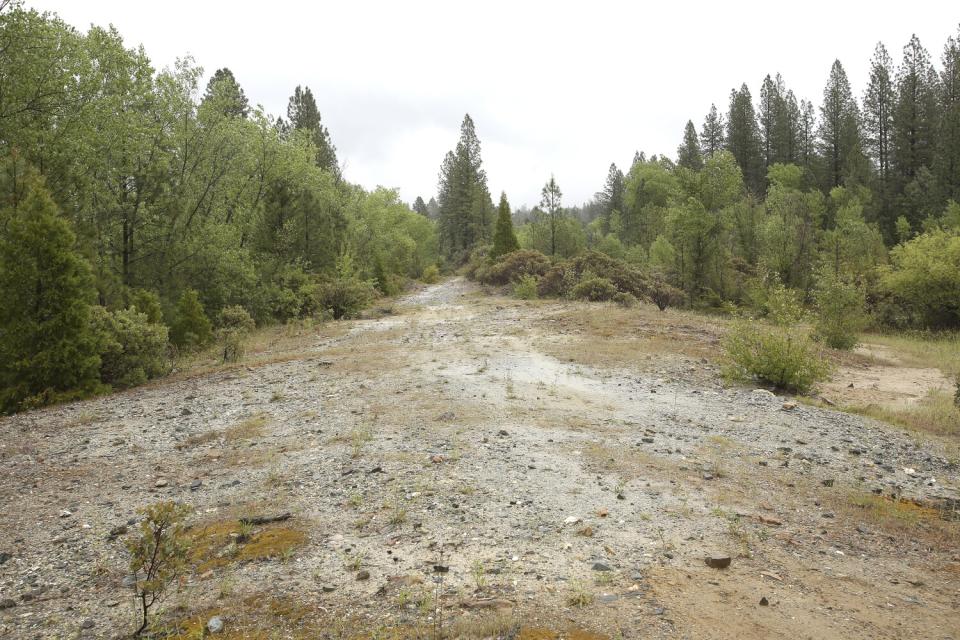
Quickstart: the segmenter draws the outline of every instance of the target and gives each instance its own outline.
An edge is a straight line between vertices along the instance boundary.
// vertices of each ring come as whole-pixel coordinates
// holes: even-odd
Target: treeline
[[[399,201],[396,191],[379,189],[370,193],[342,179],[332,142],[309,87],[295,87],[285,118],[274,118],[251,104],[229,69],[219,69],[201,91],[202,70],[188,58],[167,69],[155,70],[142,48],[128,48],[113,27],[79,32],[51,14],[27,10],[15,2],[0,13],[0,294],[0,410],[10,411],[112,386],[127,386],[163,372],[169,365],[167,340],[180,350],[194,349],[253,320],[260,324],[317,315],[349,316],[377,294],[391,294],[438,261],[436,225]]]
[[[668,294],[667,298],[703,308],[728,309],[744,304],[762,310],[769,293],[783,287],[802,304],[815,305],[828,291],[870,312],[875,323],[893,327],[960,328],[960,112],[960,38],[948,38],[938,72],[915,36],[905,48],[902,63],[895,68],[883,45],[878,45],[871,63],[870,81],[861,101],[856,100],[840,61],[832,65],[819,109],[808,100],[798,100],[779,75],[764,78],[756,105],[746,84],[732,91],[725,115],[712,105],[699,132],[691,120],[685,127],[676,160],[636,153],[626,174],[612,163],[602,190],[582,207],[563,207],[561,189],[552,175],[544,186],[539,206],[513,217],[520,246],[560,261],[594,250],[622,261],[652,283],[664,283],[683,295]],[[441,245],[450,259],[464,259],[470,249],[451,235],[454,228],[471,230],[475,261],[487,253],[492,217],[473,124],[467,117],[459,146],[445,160],[439,191]],[[531,276],[521,268],[518,278]]]

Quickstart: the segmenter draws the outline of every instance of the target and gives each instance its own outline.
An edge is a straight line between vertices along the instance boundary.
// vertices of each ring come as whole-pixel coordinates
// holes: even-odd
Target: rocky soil
[[[305,348],[78,403],[0,420],[0,636],[7,638],[123,637],[134,625],[124,540],[136,526],[137,508],[168,498],[193,506],[191,570],[164,601],[168,628],[186,637],[211,621],[217,635],[234,638],[495,636],[537,638],[960,638],[960,523],[956,522],[960,480],[950,443],[932,441],[860,417],[813,407],[762,389],[726,388],[710,358],[689,355],[692,341],[706,353],[717,348],[710,336],[688,332],[678,315],[676,337],[635,358],[604,357],[606,337],[564,320],[571,303],[525,302],[486,295],[459,277],[414,293],[383,318],[343,323],[338,332],[319,331]],[[287,515],[288,519],[241,527],[238,519]],[[581,304],[581,313],[603,317],[612,307]],[[642,316],[628,331],[643,331]]]

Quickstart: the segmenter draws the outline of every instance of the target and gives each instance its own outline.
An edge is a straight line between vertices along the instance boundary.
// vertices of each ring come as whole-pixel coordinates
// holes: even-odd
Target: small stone
[[[208,620],[206,627],[209,633],[213,634],[222,632],[224,628],[224,622],[220,616],[214,616]]]
[[[566,525],[572,525],[581,522],[581,518],[580,518],[576,516],[568,516],[564,521],[565,526]]]
[[[188,408],[184,407],[181,411],[181,416],[187,416],[192,415],[193,411]]]
[[[787,411],[791,411],[795,409],[797,407],[797,403],[795,402],[787,402],[783,403],[782,408]]]
[[[95,625],[94,621],[91,619],[86,619],[81,622],[80,628],[81,626],[81,629],[92,629]]]
[[[759,519],[761,523],[772,526],[782,526],[782,521],[776,518],[760,515]]]
[[[505,437],[509,435],[509,434],[506,430],[502,429],[498,431],[498,436]]]
[[[59,512],[59,517],[62,518],[67,518],[71,516],[72,516],[72,512],[68,509],[64,509]]]
[[[828,478],[830,479],[826,479],[822,480],[821,484],[825,487],[833,487],[835,482],[836,481],[832,478]]]
[[[602,572],[606,572],[613,571],[611,567],[603,563],[599,562],[595,562],[592,566],[592,570]]]
[[[356,580],[361,581],[365,581],[369,579],[370,575],[369,571],[365,570],[360,570],[356,575]]]
[[[161,478],[155,481],[155,487],[160,488],[162,488],[168,486],[168,480],[164,478]]]
[[[13,557],[11,553],[5,552],[0,552],[0,565],[4,565],[7,561]]]
[[[5,598],[0,601],[0,610],[12,608],[16,606],[16,602],[10,598]]]
[[[190,485],[190,489],[191,491],[195,491],[199,490],[202,486],[202,481],[198,479],[193,481],[192,481]]]
[[[707,480],[707,481],[715,479],[714,478],[714,476],[712,474],[708,473],[704,473],[702,477],[703,477],[703,480]]]
[[[444,462],[444,460],[443,456],[439,455],[433,455],[431,458],[431,462],[435,464],[440,464]]]
[[[449,571],[449,566],[437,564],[433,566],[433,568],[434,572],[439,573],[448,573]]]
[[[729,567],[731,563],[731,556],[721,556],[716,555],[712,556],[708,556],[704,559],[707,566],[712,568],[721,569]]]
[[[769,600],[765,597],[761,597],[759,604],[761,606],[768,606],[769,604]]]
[[[456,418],[456,414],[450,410],[439,415],[436,419],[436,421],[444,422],[448,422],[452,421]]]

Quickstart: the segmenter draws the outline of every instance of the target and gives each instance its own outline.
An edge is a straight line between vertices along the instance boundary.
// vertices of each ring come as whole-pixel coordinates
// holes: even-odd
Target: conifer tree
[[[757,130],[755,113],[749,88],[744,83],[740,89],[731,91],[729,111],[726,124],[726,147],[735,157],[741,169],[746,186],[753,194],[762,194],[765,189],[765,175],[759,137]]]
[[[893,160],[900,182],[899,189],[904,190],[917,177],[922,167],[931,168],[935,146],[935,136],[937,132],[936,75],[931,63],[929,55],[915,34],[904,48],[902,63],[898,70],[896,81],[896,104],[893,117]],[[914,223],[919,221],[915,212],[905,211],[908,219]]]
[[[550,233],[550,247],[551,255],[556,255],[557,245],[557,233],[561,220],[562,212],[561,203],[562,193],[552,174],[550,179],[544,186],[542,190],[541,197],[540,206],[548,218]]]
[[[414,202],[412,208],[414,211],[426,217],[429,217],[429,212],[426,204],[423,200],[419,195]]]
[[[597,194],[597,199],[601,205],[601,231],[605,235],[611,231],[611,219],[615,212],[622,213],[623,209],[624,185],[624,173],[618,169],[615,163],[611,163],[603,190]]]
[[[0,167],[0,229],[0,299],[4,300],[0,308],[0,411],[10,412],[26,406],[39,405],[92,392],[98,388],[100,360],[96,340],[90,325],[90,309],[96,295],[90,268],[75,248],[76,239],[67,220],[61,217],[39,174],[14,156]]]
[[[725,126],[723,116],[718,111],[715,104],[711,104],[710,110],[705,118],[704,123],[701,129],[701,152],[704,157],[709,157],[716,153],[724,148],[725,134]]]
[[[801,100],[799,108],[799,115],[796,161],[801,167],[812,171],[817,157],[816,148],[816,118],[814,104],[808,100]]]
[[[688,120],[684,131],[683,142],[678,148],[678,160],[677,165],[695,171],[701,170],[703,166],[703,160],[700,147],[698,134],[692,121]]]
[[[762,82],[760,93],[760,103],[757,112],[758,129],[762,150],[765,169],[775,162],[776,150],[776,131],[779,113],[781,109],[781,97],[778,86],[774,83],[769,73]]]
[[[242,88],[236,80],[230,68],[222,68],[217,70],[208,82],[202,103],[216,104],[217,110],[227,117],[240,118],[245,118],[249,110],[249,103]]]
[[[489,241],[489,233],[493,223],[492,206],[480,153],[480,145],[472,118],[467,113],[461,126],[460,138],[454,151],[448,152],[441,167],[438,189],[439,215],[439,237],[441,249],[448,258],[465,259],[467,252],[480,242]]]
[[[316,147],[316,165],[339,177],[339,169],[336,156],[336,150],[331,141],[328,130],[323,126],[316,102],[310,88],[298,85],[289,101],[287,109],[287,118],[292,129],[296,131],[306,131]]]
[[[818,131],[819,147],[825,163],[825,187],[830,188],[843,184],[843,180],[855,170],[855,165],[861,150],[859,127],[859,110],[853,97],[849,81],[840,61],[834,60],[827,84],[824,88],[820,127]]]
[[[185,289],[182,294],[176,306],[176,315],[172,324],[170,334],[171,341],[179,347],[189,349],[200,347],[208,343],[212,336],[211,324],[205,313],[197,291],[193,289]]]
[[[944,48],[939,90],[939,104],[941,124],[937,157],[935,163],[936,173],[946,198],[960,202],[960,27],[956,37],[949,37]]]
[[[490,256],[494,258],[510,253],[519,249],[519,244],[513,228],[511,213],[505,192],[502,192],[498,209],[498,215],[493,240],[493,245]]]
[[[881,227],[890,238],[894,230],[894,218],[890,202],[892,194],[891,175],[891,142],[895,94],[893,83],[892,61],[883,43],[878,43],[871,60],[869,78],[863,101],[863,122],[865,147],[874,165],[879,199],[880,217]]]

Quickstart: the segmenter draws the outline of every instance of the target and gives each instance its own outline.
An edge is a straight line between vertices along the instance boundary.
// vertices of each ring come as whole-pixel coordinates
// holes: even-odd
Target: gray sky
[[[455,145],[464,112],[475,119],[493,198],[505,189],[513,205],[537,203],[541,186],[553,172],[569,206],[586,200],[602,187],[610,161],[625,169],[636,150],[674,155],[688,118],[699,127],[712,101],[725,112],[730,89],[747,81],[756,102],[763,76],[779,71],[798,97],[819,102],[831,63],[840,58],[859,98],[862,94],[874,45],[883,40],[895,62],[914,31],[930,52],[938,69],[946,37],[957,34],[960,13],[947,1],[885,2],[622,2],[427,2],[416,0],[305,2],[70,0],[27,0],[29,7],[54,11],[77,28],[114,23],[130,47],[142,43],[158,69],[180,57],[190,53],[208,76],[218,67],[229,66],[251,100],[274,114],[283,114],[295,84],[310,85],[349,179],[362,185],[398,187],[404,200],[434,195],[441,158]]]

